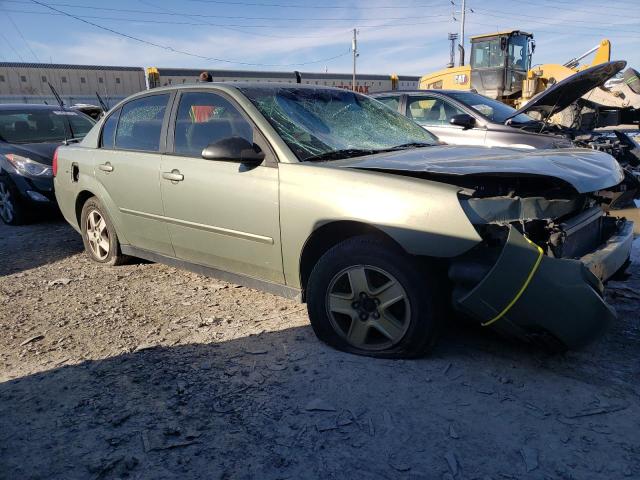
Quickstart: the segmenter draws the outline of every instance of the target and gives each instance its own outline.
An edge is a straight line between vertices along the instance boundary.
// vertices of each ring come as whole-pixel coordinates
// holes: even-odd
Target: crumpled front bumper
[[[454,306],[479,321],[482,325],[525,340],[548,334],[568,348],[577,348],[597,337],[616,316],[615,310],[602,299],[603,283],[622,267],[629,258],[633,239],[633,223],[627,221],[606,243],[579,260],[547,257],[539,247],[528,240],[514,228],[510,227],[508,238],[495,264],[478,284],[461,298],[454,298]]]

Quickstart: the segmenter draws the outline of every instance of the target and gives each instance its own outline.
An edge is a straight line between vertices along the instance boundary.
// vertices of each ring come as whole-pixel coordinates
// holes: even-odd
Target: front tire
[[[351,238],[336,245],[322,256],[311,273],[307,288],[306,296],[311,324],[317,336],[326,343],[340,350],[361,355],[385,358],[410,358],[424,355],[433,347],[440,331],[445,310],[439,282],[433,268],[424,265],[420,260],[408,255],[395,245],[375,236],[368,235]]]
[[[95,262],[113,266],[122,264],[126,261],[128,257],[122,254],[116,232],[114,227],[104,208],[96,197],[91,197],[84,204],[81,214],[81,229],[84,246],[86,251]]]
[[[14,226],[21,225],[28,222],[29,218],[24,206],[20,202],[11,185],[5,179],[0,179],[0,217],[5,224]]]

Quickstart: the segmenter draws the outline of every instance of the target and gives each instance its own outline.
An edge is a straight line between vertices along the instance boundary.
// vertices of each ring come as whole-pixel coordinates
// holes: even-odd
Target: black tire
[[[11,183],[1,178],[0,179],[0,194],[2,197],[0,203],[0,218],[5,224],[13,226],[22,225],[29,222],[31,219],[25,207],[20,200],[16,191]]]
[[[127,261],[128,257],[121,252],[120,246],[116,232],[112,222],[105,209],[96,197],[92,197],[87,200],[83,206],[80,218],[80,223],[82,234],[83,243],[86,251],[93,261],[111,266],[120,265]],[[104,234],[100,237],[108,243],[108,251],[104,249],[98,251],[105,254],[96,253],[90,239],[91,235],[87,232],[93,231],[90,224],[90,216],[94,216],[95,212],[103,219],[105,224],[103,230]]]
[[[356,354],[381,358],[413,358],[424,355],[433,347],[440,333],[445,311],[441,284],[436,269],[417,258],[409,256],[393,243],[375,235],[365,235],[346,240],[333,247],[323,255],[313,269],[306,290],[307,307],[312,327],[318,338],[337,349]],[[371,279],[371,271],[376,276],[378,270],[397,282],[405,294],[401,307],[406,314],[403,324],[404,334],[387,346],[380,348],[361,348],[352,344],[347,338],[352,331],[351,322],[359,322],[358,317],[341,315],[350,326],[341,327],[335,313],[331,313],[329,294],[333,292],[345,271],[348,278],[350,295],[357,296],[351,287],[353,283],[349,273],[365,266],[365,278]],[[378,331],[374,328],[367,326],[366,338]],[[387,310],[381,310],[376,318],[385,317]],[[371,317],[363,323],[378,321]],[[380,309],[380,301],[372,296]]]

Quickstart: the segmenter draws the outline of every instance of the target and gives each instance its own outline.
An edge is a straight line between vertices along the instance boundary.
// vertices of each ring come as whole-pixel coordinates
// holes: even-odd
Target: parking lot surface
[[[427,358],[411,361],[374,360],[337,352],[315,340],[302,304],[154,263],[136,262],[117,268],[95,265],[83,254],[80,236],[60,220],[15,228],[0,226],[0,470],[0,478],[63,479],[191,479],[592,479],[640,478],[640,244],[637,240],[629,279],[610,283],[607,295],[620,316],[604,337],[583,350],[558,356],[498,338],[490,332],[452,321],[435,351]]]

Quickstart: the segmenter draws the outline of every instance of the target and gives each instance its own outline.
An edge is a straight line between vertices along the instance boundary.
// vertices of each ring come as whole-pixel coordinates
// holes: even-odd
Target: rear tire
[[[29,219],[29,216],[24,206],[20,202],[18,197],[14,189],[10,183],[3,179],[0,179],[0,218],[5,224],[13,226],[21,225],[27,223]]]
[[[394,244],[380,237],[368,235],[355,237],[339,243],[323,255],[313,269],[307,287],[306,297],[311,324],[318,338],[337,349],[356,354],[382,358],[412,358],[426,354],[435,344],[442,325],[445,311],[439,282],[434,268],[423,268],[421,261],[408,255]]]
[[[113,266],[122,264],[126,262],[128,257],[122,254],[115,229],[103,206],[96,197],[91,197],[85,203],[82,210],[80,219],[83,242],[86,251],[93,261],[104,264]]]

